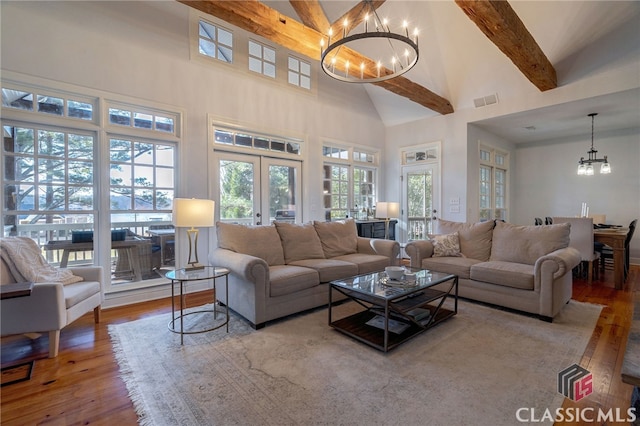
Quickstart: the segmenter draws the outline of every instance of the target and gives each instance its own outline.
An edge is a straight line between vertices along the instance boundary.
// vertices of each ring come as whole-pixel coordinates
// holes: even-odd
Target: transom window
[[[172,114],[142,110],[125,106],[114,105],[108,107],[109,119],[109,123],[114,125],[154,131],[171,134],[176,134],[176,117]]]
[[[276,54],[275,50],[267,46],[253,40],[249,40],[249,70],[272,78],[276,78]]]
[[[223,62],[229,63],[233,63],[233,34],[232,32],[205,20],[199,20],[199,40],[198,44],[199,48],[199,53],[205,56],[217,59]]]
[[[215,126],[214,131],[214,143],[217,144],[266,151],[271,151],[279,153],[286,153],[298,156],[302,154],[301,149],[302,143],[300,140],[281,137],[277,137],[258,134],[241,130],[227,129]]]
[[[50,93],[45,94],[40,92],[9,87],[2,87],[2,106],[15,109],[64,117],[92,121],[94,117],[95,100],[91,99],[84,99],[71,97]]]

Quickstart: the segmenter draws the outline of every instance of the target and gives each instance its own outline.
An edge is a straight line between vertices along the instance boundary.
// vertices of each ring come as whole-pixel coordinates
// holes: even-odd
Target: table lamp
[[[385,220],[385,239],[388,239],[388,232],[389,222],[390,218],[395,218],[399,217],[400,210],[399,203],[395,202],[378,202],[376,205],[376,218],[383,219]]]
[[[192,266],[184,268],[188,270],[204,269],[204,266],[198,264],[197,242],[199,232],[195,227],[210,227],[214,226],[214,222],[215,202],[207,199],[197,199],[175,198],[173,201],[173,223],[175,227],[182,227],[191,228],[187,230],[189,243],[189,255],[187,263]]]

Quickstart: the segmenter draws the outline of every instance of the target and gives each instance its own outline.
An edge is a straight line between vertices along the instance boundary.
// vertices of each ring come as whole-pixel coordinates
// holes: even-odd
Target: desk
[[[139,246],[151,243],[145,239],[127,239],[122,241],[111,241],[111,249],[124,250],[127,256],[135,277],[135,281],[142,281],[142,275],[139,254]],[[68,263],[69,255],[71,252],[86,251],[93,251],[93,242],[72,243],[69,239],[68,241],[49,241],[44,247],[45,250],[63,250],[63,254],[60,263],[60,268],[66,268]]]
[[[610,228],[608,229],[594,229],[594,241],[602,243],[612,247],[613,251],[614,269],[614,276],[615,288],[619,290],[623,288],[624,280],[625,247],[625,243],[629,228]]]

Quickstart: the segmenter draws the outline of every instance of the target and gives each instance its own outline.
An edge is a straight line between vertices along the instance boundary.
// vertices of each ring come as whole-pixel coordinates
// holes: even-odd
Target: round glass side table
[[[228,304],[223,304],[224,310],[220,309],[222,304],[218,303],[216,295],[216,279],[224,277],[225,281],[225,294],[228,294],[228,275],[230,272],[227,268],[206,266],[200,269],[191,270],[183,268],[170,271],[165,274],[166,278],[171,280],[171,284],[172,318],[168,325],[168,329],[172,332],[180,334],[180,343],[183,344],[185,334],[193,334],[209,332],[225,326],[228,334],[229,314]],[[213,299],[213,309],[203,309],[185,312],[186,305],[185,300],[185,287],[190,281],[213,280],[214,301]],[[202,315],[204,314],[213,314],[214,323],[210,327],[194,330],[185,330],[184,326],[184,318],[193,315]],[[179,283],[179,311],[177,311],[175,301],[175,282]],[[219,314],[224,314],[224,320],[221,322],[216,321]],[[179,328],[175,325],[179,319]]]

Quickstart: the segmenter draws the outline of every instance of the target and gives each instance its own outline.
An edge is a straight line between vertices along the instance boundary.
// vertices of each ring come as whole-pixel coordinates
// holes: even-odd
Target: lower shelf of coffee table
[[[330,325],[337,330],[358,340],[375,348],[386,352],[406,341],[427,330],[455,314],[455,312],[447,309],[441,308],[436,315],[433,321],[426,327],[420,326],[414,323],[407,321],[409,327],[400,334],[389,331],[387,345],[385,348],[384,339],[384,330],[373,326],[367,325],[367,322],[378,314],[369,310],[365,310],[338,320],[333,321]],[[432,311],[436,309],[429,306]],[[397,320],[396,316],[390,318]]]

